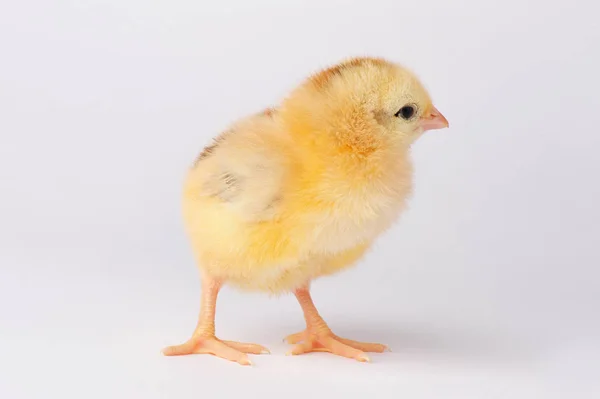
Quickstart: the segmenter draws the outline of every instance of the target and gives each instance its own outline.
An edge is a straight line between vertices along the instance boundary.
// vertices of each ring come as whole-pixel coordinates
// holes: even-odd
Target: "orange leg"
[[[167,356],[173,356],[195,354],[211,354],[221,358],[236,362],[242,365],[252,365],[246,354],[259,354],[270,353],[266,348],[260,345],[225,341],[216,338],[215,333],[215,312],[217,295],[221,287],[221,282],[204,274],[202,280],[202,290],[200,314],[196,328],[191,338],[183,344],[164,348],[162,352]]]
[[[313,302],[308,288],[302,288],[295,291],[295,294],[303,310],[307,327],[305,331],[291,335],[285,338],[287,342],[295,345],[288,354],[295,355],[312,352],[327,352],[364,362],[370,362],[370,358],[364,352],[383,352],[390,349],[387,346],[375,343],[364,343],[338,337],[331,330],[319,314]]]

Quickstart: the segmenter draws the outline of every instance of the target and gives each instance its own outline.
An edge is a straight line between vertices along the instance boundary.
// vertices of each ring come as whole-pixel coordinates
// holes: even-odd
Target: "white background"
[[[600,210],[600,77],[598,11],[592,1],[444,0],[343,2],[339,1],[242,1],[42,0],[2,2],[0,9],[0,338],[0,398],[300,398],[313,397],[438,398],[597,398],[600,348]],[[353,270],[315,283],[315,303],[336,333],[353,339],[389,343],[394,353],[372,355],[373,364],[362,364],[327,354],[287,357],[283,336],[303,329],[303,316],[293,297],[272,298],[223,290],[217,312],[217,331],[221,338],[260,343],[273,350],[270,356],[252,356],[255,366],[248,369],[210,356],[167,358],[158,353],[163,346],[182,342],[190,336],[198,315],[199,279],[180,221],[180,191],[185,170],[204,145],[236,118],[274,104],[309,73],[352,55],[383,56],[406,65],[418,73],[452,128],[428,133],[415,145],[416,191],[400,223],[379,241],[376,249]]]

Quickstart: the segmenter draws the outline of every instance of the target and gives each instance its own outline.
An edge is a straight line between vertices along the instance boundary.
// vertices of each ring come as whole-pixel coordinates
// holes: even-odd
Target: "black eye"
[[[416,112],[416,110],[415,106],[411,105],[406,105],[401,108],[395,115],[397,117],[401,117],[406,120],[408,120],[412,118]]]

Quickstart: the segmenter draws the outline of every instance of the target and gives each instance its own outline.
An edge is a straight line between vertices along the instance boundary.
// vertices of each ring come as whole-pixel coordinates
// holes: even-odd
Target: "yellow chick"
[[[348,60],[312,75],[290,93],[279,106],[239,120],[201,152],[186,177],[183,198],[183,214],[186,228],[201,275],[202,290],[199,320],[192,337],[185,343],[163,349],[164,355],[210,354],[245,365],[251,364],[247,354],[270,353],[264,346],[221,340],[215,336],[215,309],[218,292],[224,283],[244,290],[295,294],[304,313],[307,330],[287,337],[287,342],[294,345],[290,353],[296,355],[316,351],[323,351],[362,361],[370,361],[365,352],[384,352],[386,345],[358,342],[336,336],[319,314],[310,296],[309,285],[316,278],[338,272],[356,263],[379,235],[391,226],[403,209],[412,186],[412,169],[409,152],[412,143],[425,131],[448,127],[448,120],[433,106],[430,96],[415,75],[400,65],[378,58],[361,57]]]

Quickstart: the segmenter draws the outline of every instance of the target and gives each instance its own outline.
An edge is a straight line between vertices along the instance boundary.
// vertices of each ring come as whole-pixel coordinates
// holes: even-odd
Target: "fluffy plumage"
[[[402,67],[382,59],[370,58],[354,58],[313,75],[296,88],[279,106],[239,120],[202,152],[187,175],[183,199],[184,220],[199,267],[207,274],[243,289],[279,293],[294,290],[321,276],[334,273],[352,265],[364,254],[375,238],[391,226],[403,209],[412,187],[412,167],[409,156],[410,144],[424,132],[418,120],[432,114],[435,109],[427,92],[412,73]],[[395,115],[405,104],[415,105],[417,114],[408,122]]]

